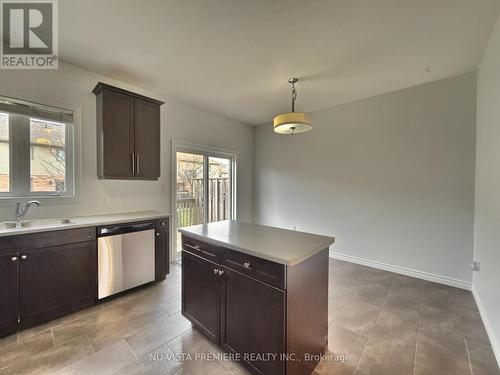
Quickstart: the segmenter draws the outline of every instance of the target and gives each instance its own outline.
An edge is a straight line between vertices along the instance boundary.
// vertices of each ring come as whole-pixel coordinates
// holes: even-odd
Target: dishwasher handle
[[[136,232],[148,230],[155,230],[154,221],[144,222],[131,224],[113,225],[109,226],[99,227],[97,231],[97,236],[100,237],[111,236],[116,235]]]

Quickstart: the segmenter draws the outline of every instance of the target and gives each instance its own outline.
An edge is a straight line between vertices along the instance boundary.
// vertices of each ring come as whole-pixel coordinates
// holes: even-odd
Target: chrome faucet
[[[34,204],[39,207],[41,204],[40,202],[36,200],[31,200],[33,201],[30,201],[24,205],[24,209],[22,206],[22,202],[18,201],[17,203],[16,201],[16,211],[15,215],[16,221],[16,227],[19,227],[20,223],[20,220],[27,214],[29,207],[33,204]]]

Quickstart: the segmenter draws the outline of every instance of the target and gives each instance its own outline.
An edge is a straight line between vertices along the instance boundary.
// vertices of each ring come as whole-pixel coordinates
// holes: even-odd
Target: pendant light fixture
[[[291,112],[279,115],[274,118],[274,132],[281,134],[287,134],[294,135],[294,134],[306,132],[312,129],[310,122],[306,114],[302,112],[295,112],[295,103],[297,96],[297,92],[295,87],[295,83],[299,82],[297,78],[291,78],[287,81],[292,85],[292,93]]]

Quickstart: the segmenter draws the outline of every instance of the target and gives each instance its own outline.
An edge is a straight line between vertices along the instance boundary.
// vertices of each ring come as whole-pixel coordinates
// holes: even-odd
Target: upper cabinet
[[[163,102],[99,82],[92,92],[97,95],[97,143],[98,177],[105,179],[124,179],[155,180],[160,177],[160,107]]]

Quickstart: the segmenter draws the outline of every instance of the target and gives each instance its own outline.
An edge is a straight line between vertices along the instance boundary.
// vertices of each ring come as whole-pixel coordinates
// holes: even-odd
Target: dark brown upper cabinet
[[[99,82],[93,90],[97,97],[97,143],[98,177],[102,179],[124,179],[155,180],[160,177],[160,107],[163,102]]]

